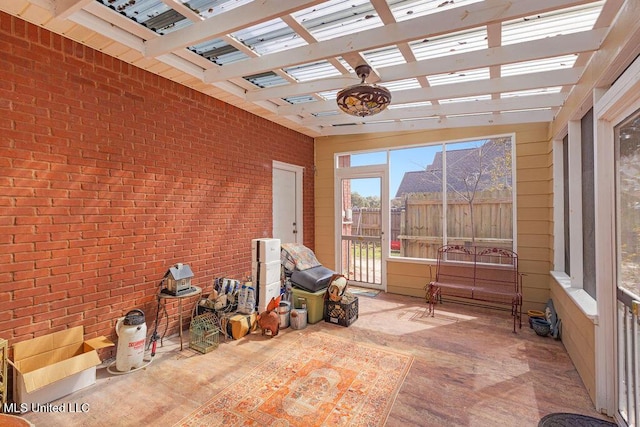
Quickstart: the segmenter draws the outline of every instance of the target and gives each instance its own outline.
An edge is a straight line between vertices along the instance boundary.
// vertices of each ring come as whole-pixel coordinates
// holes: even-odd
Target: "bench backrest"
[[[447,245],[439,248],[438,253],[436,277],[436,281],[441,282],[453,281],[457,283],[498,288],[504,287],[505,291],[518,292],[519,288],[518,279],[518,269],[517,254],[509,249],[455,245]]]
[[[473,285],[475,278],[475,253],[472,247],[467,247],[459,245],[449,245],[440,247],[438,251],[436,277],[436,281],[441,282],[446,282],[453,281],[457,283]]]

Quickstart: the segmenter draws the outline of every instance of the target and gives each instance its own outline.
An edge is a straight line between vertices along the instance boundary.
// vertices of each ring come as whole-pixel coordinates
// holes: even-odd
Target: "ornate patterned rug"
[[[401,385],[413,361],[412,356],[354,342],[322,333],[310,333],[303,336],[251,371],[242,379],[228,387],[181,421],[176,426],[220,426],[225,425],[291,426],[382,426],[385,422]]]

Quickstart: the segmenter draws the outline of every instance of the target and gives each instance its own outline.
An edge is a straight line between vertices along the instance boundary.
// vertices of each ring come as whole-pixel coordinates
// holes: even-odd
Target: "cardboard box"
[[[266,238],[261,239],[252,239],[252,262],[262,262],[267,263],[276,261],[280,261],[280,257],[281,243],[280,239]]]
[[[83,326],[73,328],[18,343],[13,346],[14,366],[14,401],[18,404],[44,404],[55,400],[95,383],[96,379],[96,368],[101,362],[96,350],[115,345],[105,337],[99,337],[84,342]]]
[[[270,284],[281,280],[281,264],[279,260],[278,261],[268,262],[252,262],[252,278],[254,283],[261,284]]]
[[[280,295],[281,289],[281,282],[277,281],[266,285],[262,284],[258,285],[258,314],[266,311],[267,306],[272,298],[276,298]]]
[[[253,313],[249,315],[241,314],[231,314],[230,316],[226,316],[221,320],[222,326],[226,331],[226,336],[234,339],[235,340],[239,339],[252,332],[257,328],[257,313]]]

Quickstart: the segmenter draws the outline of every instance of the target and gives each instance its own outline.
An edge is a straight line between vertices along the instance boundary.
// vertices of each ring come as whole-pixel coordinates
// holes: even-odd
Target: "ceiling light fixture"
[[[336,101],[339,108],[344,112],[351,115],[362,117],[374,115],[384,110],[390,103],[391,99],[391,95],[389,90],[381,86],[365,83],[366,78],[368,77],[371,71],[371,67],[367,65],[358,65],[355,70],[356,74],[362,79],[361,83],[346,88],[338,92]]]

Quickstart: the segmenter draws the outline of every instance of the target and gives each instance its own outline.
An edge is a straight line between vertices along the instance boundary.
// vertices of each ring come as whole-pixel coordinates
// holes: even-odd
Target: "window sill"
[[[436,264],[436,260],[434,259],[419,258],[399,257],[390,257],[390,256],[386,258],[387,263],[392,262],[406,263],[417,264],[421,264],[432,265]]]
[[[559,285],[582,312],[582,313],[596,325],[598,324],[598,317],[597,304],[596,300],[581,288],[571,286],[570,279],[565,272],[551,271],[550,274],[556,282]]]

